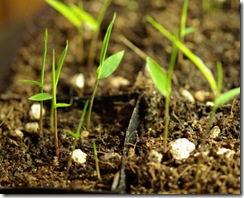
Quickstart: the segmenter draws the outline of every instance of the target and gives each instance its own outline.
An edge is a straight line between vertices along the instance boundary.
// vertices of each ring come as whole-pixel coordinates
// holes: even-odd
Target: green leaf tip
[[[36,101],[43,101],[52,99],[52,96],[50,94],[46,93],[39,93],[35,95],[34,95],[29,98],[29,100]]]
[[[146,60],[148,69],[149,69],[150,74],[155,85],[160,92],[163,96],[167,97],[169,94],[167,90],[167,76],[164,72],[160,65],[158,63],[148,56],[147,56]]]
[[[98,70],[101,70],[99,71],[100,75],[98,77],[98,79],[102,79],[107,77],[109,76],[116,70],[120,63],[124,55],[124,50],[123,50],[119,52],[116,52],[118,53],[112,55],[105,60],[103,66],[104,67],[99,66]]]

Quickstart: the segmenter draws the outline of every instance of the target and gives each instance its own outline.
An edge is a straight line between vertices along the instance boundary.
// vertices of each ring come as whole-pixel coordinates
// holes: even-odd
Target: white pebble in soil
[[[31,119],[38,120],[39,120],[41,116],[40,115],[40,108],[41,108],[39,103],[34,103],[31,107],[29,113],[29,114],[31,118]],[[42,111],[42,114],[45,115],[45,109],[43,107]]]
[[[80,164],[84,164],[86,161],[86,156],[88,155],[79,149],[75,149],[72,154],[72,159],[75,163]]]
[[[149,154],[149,157],[148,158],[150,162],[159,163],[161,163],[162,157],[163,157],[162,154],[159,153],[155,150],[151,150]]]
[[[185,138],[180,138],[170,143],[170,153],[172,154],[173,158],[180,161],[181,160],[187,159],[190,155],[191,152],[195,150],[195,145],[187,139]]]
[[[37,122],[30,122],[32,123],[27,123],[25,126],[25,131],[31,133],[38,133],[39,127],[39,123]]]

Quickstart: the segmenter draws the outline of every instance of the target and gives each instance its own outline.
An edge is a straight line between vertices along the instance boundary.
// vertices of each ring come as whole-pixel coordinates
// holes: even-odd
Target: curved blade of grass
[[[198,68],[206,78],[210,85],[210,86],[214,93],[218,93],[218,88],[216,82],[212,73],[209,69],[198,56],[197,56],[192,52],[181,42],[176,38],[162,26],[150,17],[148,15],[147,19],[149,23],[164,35],[176,45]]]
[[[72,131],[68,129],[67,131],[69,135],[73,136],[75,139],[79,139],[80,138],[80,134],[76,134],[78,133]]]
[[[52,99],[52,96],[50,94],[46,93],[39,93],[35,95],[34,95],[29,98],[29,100],[36,101],[43,101]]]
[[[55,108],[66,107],[68,107],[72,104],[64,103],[56,103]]]
[[[75,14],[76,13],[72,11],[72,9],[63,3],[56,0],[45,0],[48,4],[59,12],[75,26],[79,28],[82,23],[81,19]]]
[[[185,27],[187,15],[188,1],[189,0],[184,0],[182,12],[181,16],[180,29],[180,39],[182,39],[185,35]]]
[[[66,46],[61,55],[59,60],[57,69],[55,77],[55,85],[57,88],[59,78],[61,71],[64,61],[66,55],[68,50],[68,41],[66,41]]]
[[[124,50],[123,50],[119,52],[118,52],[115,54],[114,54],[108,58],[104,61],[103,67],[99,66],[98,69],[98,70],[102,70],[100,72],[100,75],[98,79],[102,79],[108,77],[110,75],[116,70],[120,63],[122,59],[124,54]]]
[[[167,97],[169,94],[167,90],[167,77],[163,70],[159,64],[149,57],[147,57],[146,61],[153,81],[157,88],[163,96]]]
[[[73,12],[76,13],[76,14],[81,20],[86,22],[90,25],[93,30],[98,30],[98,24],[95,18],[87,12],[82,9],[78,6],[74,4],[70,4],[70,7]]]
[[[41,82],[43,88],[44,83],[45,67],[46,62],[47,48],[48,34],[48,30],[46,27],[44,38],[44,47],[43,54],[42,65],[41,78]],[[40,91],[43,92],[43,89]]]
[[[39,81],[29,80],[20,80],[20,82],[21,82],[29,84],[36,85],[40,87],[43,87],[42,83],[38,82]]]
[[[235,88],[226,92],[215,99],[214,104],[216,105],[213,107],[218,108],[232,99],[236,96],[240,94],[240,87],[236,88]]]
[[[105,59],[106,54],[109,41],[113,25],[116,18],[116,13],[114,13],[113,18],[108,27],[104,38],[102,47],[100,55],[100,66],[103,67],[103,63]],[[99,73],[101,72],[98,72],[98,75],[100,75]],[[98,77],[99,79],[99,76]]]
[[[223,80],[223,74],[222,65],[220,61],[218,61],[217,64],[217,68],[218,76],[217,80],[219,80],[217,82],[219,93],[221,93]]]

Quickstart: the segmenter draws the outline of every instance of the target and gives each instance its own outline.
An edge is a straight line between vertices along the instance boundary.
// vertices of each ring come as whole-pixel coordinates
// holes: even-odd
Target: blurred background
[[[45,5],[45,1],[43,0],[0,0],[0,85],[4,82],[4,78],[8,67],[16,54],[17,50],[21,43],[23,34],[28,25],[34,20],[43,9]]]

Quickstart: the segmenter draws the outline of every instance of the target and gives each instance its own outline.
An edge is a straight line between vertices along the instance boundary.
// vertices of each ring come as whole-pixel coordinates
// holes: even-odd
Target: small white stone
[[[235,153],[235,151],[222,147],[223,148],[219,148],[218,152],[217,150],[217,155],[225,155],[225,157],[230,158],[232,158]]]
[[[195,149],[195,145],[187,139],[185,138],[181,138],[176,140],[175,141],[170,143],[170,151],[174,159],[178,160],[182,160],[186,159],[190,156],[190,152],[194,151]]]
[[[32,123],[27,123],[25,126],[25,131],[31,133],[38,133],[39,127],[39,123],[37,122],[30,122]]]
[[[193,103],[195,103],[195,100],[191,93],[187,90],[183,88],[180,89],[180,94],[187,100]]]
[[[75,75],[71,78],[70,82],[71,84],[71,85],[80,89],[83,89],[85,85],[85,79],[84,74],[80,73]]]
[[[31,107],[30,112],[29,110],[29,114],[31,118],[31,119],[38,120],[40,119],[40,108],[41,108],[39,103],[34,103]],[[42,112],[42,114],[45,115],[45,110],[43,107]]]
[[[86,162],[86,156],[88,155],[79,149],[75,149],[72,154],[72,159],[75,163],[82,164]]]
[[[161,163],[162,157],[163,157],[162,154],[159,153],[155,150],[151,150],[149,154],[149,157],[148,158],[150,162],[159,163]]]
[[[110,81],[111,86],[115,88],[119,88],[121,86],[126,86],[130,84],[129,80],[120,76],[115,76],[117,77],[112,77]]]
[[[214,102],[210,101],[207,101],[206,104],[207,106],[212,107],[214,106]]]
[[[23,132],[18,129],[14,130],[10,130],[9,133],[10,136],[15,137],[22,139],[24,135]]]
[[[213,127],[210,131],[210,138],[214,138],[218,137],[219,133],[221,132],[219,127],[217,126]]]

